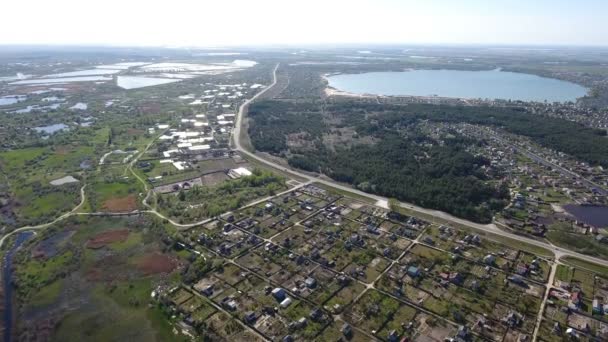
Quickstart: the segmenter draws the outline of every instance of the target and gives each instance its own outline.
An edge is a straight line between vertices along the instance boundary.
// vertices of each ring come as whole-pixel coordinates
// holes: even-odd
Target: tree
[[[389,198],[388,201],[388,205],[389,209],[393,212],[398,212],[399,208],[400,208],[398,200],[394,198]]]

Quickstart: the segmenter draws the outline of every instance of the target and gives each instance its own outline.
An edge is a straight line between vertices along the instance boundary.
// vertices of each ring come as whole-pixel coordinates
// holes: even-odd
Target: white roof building
[[[252,172],[246,168],[242,167],[238,167],[240,168],[232,169],[228,172],[228,176],[234,179],[246,176],[251,176],[252,174]]]
[[[163,152],[164,157],[169,158],[170,158],[172,154],[180,152],[176,149],[172,149],[174,150],[168,150]]]
[[[186,166],[185,162],[179,161],[175,161],[177,162],[173,162],[173,164],[176,168],[176,169],[181,171],[185,169],[186,167]]]
[[[190,146],[188,149],[191,151],[195,151],[206,150],[210,149],[210,145],[196,145],[194,146]]]

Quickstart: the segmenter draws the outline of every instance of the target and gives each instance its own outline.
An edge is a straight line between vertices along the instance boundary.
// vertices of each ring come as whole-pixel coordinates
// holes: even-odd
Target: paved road
[[[241,132],[243,119],[250,104],[263,95],[277,84],[277,72],[279,65],[278,63],[273,70],[273,82],[267,87],[250,99],[246,101],[240,106],[238,111],[232,140],[234,147],[244,155],[270,167],[306,180],[310,182],[317,182],[335,188],[346,191],[375,200],[377,205],[387,208],[388,198],[363,192],[333,181],[331,181],[312,176],[306,173],[283,166],[249,151],[243,147],[241,140]],[[608,265],[608,261],[579,253],[551,245],[547,243],[501,230],[493,224],[480,224],[459,218],[445,212],[423,208],[409,203],[402,202],[398,204],[404,208],[420,213],[428,215],[447,221],[463,225],[475,229],[524,242],[536,246],[544,248],[554,253],[557,260],[564,256],[572,256],[587,261],[604,265]]]

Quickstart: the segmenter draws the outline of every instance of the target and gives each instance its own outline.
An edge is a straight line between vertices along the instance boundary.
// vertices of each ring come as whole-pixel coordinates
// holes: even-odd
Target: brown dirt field
[[[161,273],[169,273],[175,269],[178,265],[178,262],[173,258],[169,256],[163,254],[157,253],[151,253],[143,256],[137,263],[137,267],[146,275],[156,274]]]
[[[141,135],[145,133],[144,131],[140,129],[128,128],[127,130],[127,134],[131,136]]]
[[[161,107],[160,103],[152,102],[148,102],[138,107],[138,110],[144,113],[145,114],[156,114],[160,113],[161,109]]]
[[[106,200],[102,205],[102,209],[109,212],[129,212],[137,209],[138,207],[137,203],[137,199],[135,195],[130,195],[125,197],[119,198],[114,198]]]
[[[56,146],[55,149],[55,154],[60,155],[65,155],[73,151],[73,147],[68,145],[62,145],[60,146]]]
[[[122,242],[126,240],[130,232],[126,229],[120,230],[114,230],[100,233],[92,238],[86,243],[86,247],[92,249],[98,249],[103,247],[108,244],[115,242]]]
[[[103,272],[100,270],[96,268],[93,268],[88,271],[87,272],[85,276],[88,281],[99,281],[103,280]]]

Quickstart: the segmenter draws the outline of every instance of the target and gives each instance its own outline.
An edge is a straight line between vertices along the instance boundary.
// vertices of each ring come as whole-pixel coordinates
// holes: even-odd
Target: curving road
[[[306,180],[310,182],[320,183],[328,186],[369,198],[374,200],[378,206],[387,208],[388,198],[364,192],[342,184],[312,176],[306,173],[289,168],[262,157],[244,148],[241,141],[241,132],[243,119],[250,104],[263,95],[277,84],[277,71],[280,64],[277,64],[273,70],[273,80],[271,84],[254,96],[243,103],[239,108],[232,136],[232,141],[235,149],[250,158],[270,167]],[[595,257],[575,252],[540,241],[501,230],[494,224],[480,224],[456,217],[450,214],[440,211],[423,208],[410,203],[400,202],[400,206],[409,210],[428,215],[447,221],[463,225],[478,230],[513,239],[527,243],[534,246],[541,247],[553,252],[557,261],[564,256],[570,256],[590,262],[596,263],[602,265],[608,265],[608,261]]]
[[[24,231],[33,231],[46,228],[64,219],[77,214],[77,211],[85,204],[86,198],[85,189],[87,185],[86,184],[81,187],[80,191],[81,199],[80,203],[76,206],[70,211],[58,217],[52,221],[43,224],[31,226],[26,226],[18,228],[6,234],[0,238],[0,248],[2,247],[6,239],[12,235],[19,232]]]

